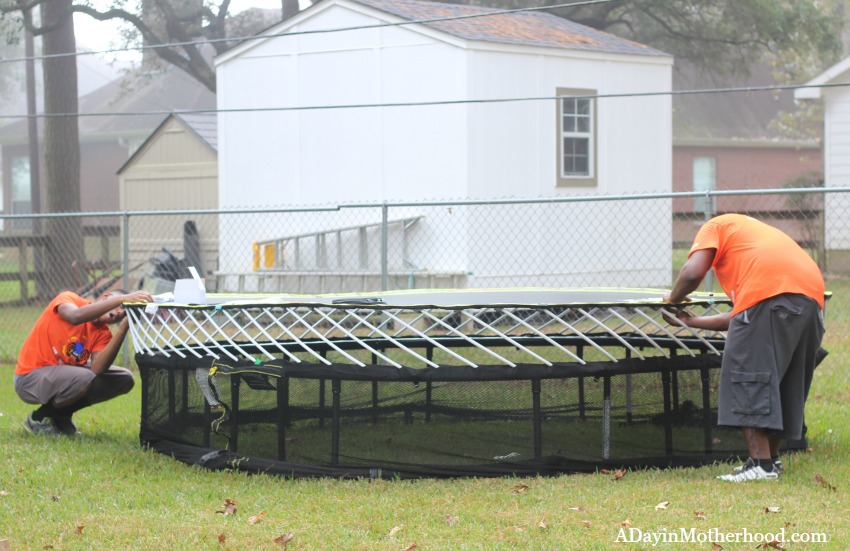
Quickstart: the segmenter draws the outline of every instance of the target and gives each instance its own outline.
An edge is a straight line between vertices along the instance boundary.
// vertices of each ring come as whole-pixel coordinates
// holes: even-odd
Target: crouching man
[[[72,420],[73,414],[83,408],[128,393],[134,386],[133,375],[129,370],[112,365],[129,330],[123,303],[151,302],[152,298],[146,290],[127,293],[123,291],[108,291],[93,303],[70,291],[65,291],[56,296],[41,314],[32,331],[23,344],[14,373],[14,384],[16,392],[23,402],[41,405],[24,420],[24,427],[34,434],[75,435],[78,431]],[[119,324],[114,333],[108,328],[110,324]]]

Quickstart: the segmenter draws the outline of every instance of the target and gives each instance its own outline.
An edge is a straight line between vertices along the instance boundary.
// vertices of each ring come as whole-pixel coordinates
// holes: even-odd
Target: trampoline
[[[550,474],[606,468],[692,466],[745,454],[739,431],[716,426],[716,387],[725,334],[671,325],[664,320],[663,289],[508,289],[411,291],[326,295],[207,295],[205,304],[128,304],[130,331],[142,380],[141,444],[193,465],[295,476],[374,477],[395,478]],[[694,315],[726,312],[732,305],[724,295],[694,293],[688,308]]]

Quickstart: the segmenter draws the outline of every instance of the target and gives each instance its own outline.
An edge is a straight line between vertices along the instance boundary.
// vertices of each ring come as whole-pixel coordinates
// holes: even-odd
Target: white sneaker
[[[745,464],[739,470],[735,469],[732,474],[718,476],[717,479],[733,482],[741,482],[753,480],[775,480],[779,478],[779,474],[775,469],[768,471],[756,464],[752,458],[749,458]]]
[[[774,471],[781,474],[784,470],[784,465],[781,459],[777,458],[774,462]],[[743,465],[738,466],[733,469],[733,473],[739,473],[747,466],[747,462]]]

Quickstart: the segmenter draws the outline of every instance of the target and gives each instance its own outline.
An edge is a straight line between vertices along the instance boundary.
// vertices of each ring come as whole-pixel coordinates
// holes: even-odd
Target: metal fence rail
[[[138,211],[0,215],[0,360],[12,362],[39,312],[58,290],[73,289],[92,298],[110,287],[143,288],[156,292],[172,289],[174,278],[186,276],[189,264],[199,269],[210,292],[322,293],[423,288],[504,287],[668,287],[701,223],[717,213],[734,212],[749,214],[786,231],[810,252],[825,272],[850,274],[850,220],[843,214],[850,209],[850,188],[788,188],[612,196],[348,204],[306,208],[293,207],[213,210]]]

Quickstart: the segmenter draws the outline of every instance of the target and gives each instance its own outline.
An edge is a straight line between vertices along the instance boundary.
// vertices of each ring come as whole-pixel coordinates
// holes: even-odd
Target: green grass
[[[785,549],[846,549],[850,531],[846,518],[850,458],[850,375],[846,367],[850,358],[850,281],[829,281],[828,288],[835,294],[827,310],[828,328],[825,346],[832,353],[817,371],[807,408],[810,451],[785,457],[786,472],[779,481],[729,485],[713,478],[730,470],[728,464],[692,469],[632,471],[616,482],[610,474],[572,475],[544,478],[493,478],[409,481],[377,480],[298,479],[202,470],[138,447],[139,388],[127,396],[82,411],[75,417],[84,435],[73,439],[39,438],[26,434],[20,423],[31,409],[14,395],[11,365],[0,366],[0,540],[10,539],[12,549],[282,549],[274,540],[283,534],[294,534],[286,549],[331,549],[402,550],[415,543],[417,549],[652,549],[652,544],[617,544],[618,532],[625,521],[645,532],[684,529],[757,532],[824,533],[830,540],[825,544],[785,544]],[[661,545],[657,548],[711,549],[711,543]],[[234,515],[217,514],[228,497],[239,507]],[[757,543],[726,543],[724,549],[756,549]],[[266,512],[261,521],[250,525],[248,518]],[[667,510],[656,510],[656,504],[669,500]],[[836,490],[815,482],[818,475]],[[779,507],[779,513],[765,513],[766,507]]]

